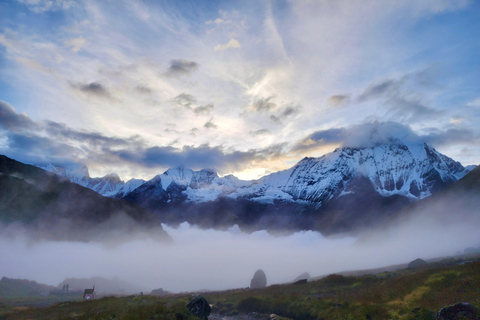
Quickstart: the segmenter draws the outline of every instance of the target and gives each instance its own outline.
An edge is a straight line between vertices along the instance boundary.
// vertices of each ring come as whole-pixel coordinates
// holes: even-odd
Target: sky
[[[441,0],[365,1],[337,0],[206,1],[62,0],[0,0],[0,153],[27,163],[86,164],[92,177],[115,172],[123,179],[138,178],[149,179],[173,166],[184,165],[195,170],[210,168],[222,175],[233,174],[242,179],[255,179],[269,173],[288,168],[306,156],[318,157],[348,143],[353,137],[379,134],[396,137],[412,136],[465,165],[480,163],[480,2],[464,0],[450,1]]]

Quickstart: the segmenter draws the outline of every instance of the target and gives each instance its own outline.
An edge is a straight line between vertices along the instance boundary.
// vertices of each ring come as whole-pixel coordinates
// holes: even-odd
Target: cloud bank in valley
[[[273,236],[264,231],[244,234],[235,226],[226,231],[202,230],[184,223],[177,228],[163,227],[173,238],[173,243],[167,244],[143,237],[123,242],[118,237],[109,242],[80,243],[76,242],[31,241],[19,232],[10,237],[0,236],[0,249],[3,259],[1,275],[13,278],[28,278],[49,284],[56,285],[68,277],[87,278],[98,276],[109,278],[117,277],[142,287],[144,291],[159,288],[173,292],[201,290],[205,289],[216,290],[248,287],[254,272],[261,268],[266,272],[268,284],[290,282],[303,272],[309,272],[313,277],[344,271],[382,267],[395,264],[407,263],[419,257],[425,259],[458,253],[468,247],[480,245],[480,237],[476,231],[480,217],[464,212],[459,219],[436,216],[430,212],[418,213],[413,217],[360,241],[354,238],[325,238],[318,232],[304,231],[282,236]]]

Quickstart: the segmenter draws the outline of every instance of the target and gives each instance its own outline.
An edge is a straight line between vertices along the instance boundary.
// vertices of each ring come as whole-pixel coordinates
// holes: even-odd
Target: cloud
[[[261,130],[251,131],[249,133],[250,135],[257,136],[265,135],[269,135],[272,133],[269,130],[265,129],[259,129]]]
[[[191,61],[184,59],[175,59],[170,61],[170,66],[167,71],[167,74],[171,76],[180,76],[187,75],[199,69],[199,64],[193,61]]]
[[[71,87],[89,96],[101,97],[102,98],[111,98],[110,92],[108,90],[105,86],[98,82],[92,82],[90,83],[70,83]]]
[[[436,70],[433,68],[427,68],[421,70],[405,74],[400,77],[392,79],[385,79],[381,81],[372,83],[357,97],[355,102],[360,103],[376,103],[382,109],[386,110],[385,119],[409,123],[418,122],[443,115],[443,110],[429,106],[430,102],[427,88],[428,89],[437,87],[436,78]]]
[[[280,118],[279,117],[274,115],[270,115],[270,117],[269,117],[271,121],[276,122],[274,123],[280,124],[281,122]]]
[[[192,109],[192,105],[196,103],[197,101],[195,97],[193,95],[185,93],[181,93],[170,101],[174,102],[176,105],[190,109]]]
[[[75,130],[70,128],[64,124],[49,121],[45,121],[45,131],[53,138],[61,138],[69,140],[88,144],[89,147],[93,148],[98,147],[107,148],[132,145],[130,144],[135,143],[139,143],[139,136],[133,136],[128,139],[117,138],[111,137],[107,137],[99,133],[82,130]]]
[[[375,122],[316,131],[304,137],[291,146],[286,142],[241,151],[221,145],[213,146],[207,144],[176,147],[172,144],[168,146],[153,146],[140,136],[135,135],[125,138],[107,136],[98,132],[73,129],[65,124],[51,121],[33,121],[27,115],[16,113],[13,107],[4,101],[0,101],[0,126],[3,130],[3,138],[0,144],[0,151],[8,156],[23,162],[32,163],[46,162],[55,163],[78,162],[108,167],[110,171],[115,167],[129,167],[135,172],[151,172],[155,169],[164,169],[179,165],[184,165],[193,169],[214,168],[221,173],[239,172],[262,164],[268,166],[276,160],[295,159],[296,155],[304,156],[310,152],[320,150],[327,146],[367,147],[397,139],[409,143],[427,143],[434,147],[461,144],[475,146],[480,143],[480,136],[474,131],[455,127],[444,130],[432,128],[421,134],[416,133],[408,126],[393,122]],[[266,128],[248,132],[253,137],[271,134]],[[211,118],[203,127],[209,129],[218,128]],[[289,115],[294,114],[286,107],[281,114]],[[198,132],[198,129],[190,129],[187,134]]]
[[[210,119],[209,121],[204,124],[204,127],[208,129],[215,129],[219,127],[212,122],[213,120],[214,119]]]
[[[237,151],[229,152],[222,147],[211,147],[208,145],[202,145],[198,147],[186,146],[181,148],[177,148],[170,146],[163,147],[157,146],[145,149],[139,148],[130,150],[126,149],[120,150],[110,150],[111,153],[126,161],[148,167],[171,167],[181,165],[194,169],[213,168],[224,171],[234,168],[241,168],[253,159],[257,157],[257,152],[254,150],[243,152]]]
[[[431,128],[433,129],[427,130],[427,134],[420,137],[426,142],[434,146],[447,146],[459,144],[463,144],[475,146],[480,143],[480,136],[478,133],[468,129],[460,128],[450,128],[446,130],[440,130],[435,128]]]
[[[153,91],[149,86],[143,85],[138,85],[140,86],[136,86],[135,89],[138,92],[144,94],[149,94],[153,93]]]
[[[299,141],[293,146],[292,151],[297,151],[306,152],[322,146],[333,145],[339,145],[343,143],[347,136],[347,130],[344,128],[334,128],[330,129],[317,131],[305,137]]]
[[[396,97],[386,101],[392,106],[388,111],[390,118],[399,121],[409,122],[425,120],[433,117],[437,117],[443,114],[443,111],[432,108],[427,106],[423,104],[421,100],[413,98]]]
[[[67,10],[77,5],[76,1],[72,0],[16,0],[16,1],[25,5],[32,11],[36,13],[41,13],[49,11]]]
[[[368,123],[342,128],[333,128],[314,132],[301,140],[292,149],[296,151],[301,150],[307,151],[307,150],[329,145],[337,145],[345,147],[359,148],[364,147],[372,147],[379,144],[390,142],[397,139],[406,143],[422,143],[422,138],[418,135],[408,126],[393,122],[376,122]]]
[[[7,140],[4,144],[2,152],[8,153],[12,157],[21,161],[26,161],[30,163],[54,161],[57,162],[70,162],[82,158],[87,158],[92,157],[92,161],[99,160],[95,158],[113,148],[130,148],[133,146],[139,147],[145,143],[137,136],[132,136],[126,139],[106,136],[100,133],[82,130],[76,130],[71,128],[64,124],[51,121],[47,121],[35,122],[25,114],[19,114],[15,112],[14,108],[4,101],[0,101],[0,125],[6,129],[5,133]]]
[[[214,106],[213,104],[206,104],[208,105],[200,106],[198,107],[193,110],[196,115],[207,114],[208,114],[213,110]]]
[[[300,151],[307,152],[323,146],[335,145],[345,147],[359,148],[366,147],[372,147],[379,144],[388,143],[398,140],[408,144],[413,144],[426,143],[434,147],[448,146],[460,143],[474,145],[480,142],[480,135],[468,129],[451,128],[444,130],[434,128],[427,130],[424,134],[420,134],[413,131],[410,126],[405,125],[395,122],[380,122],[376,121],[374,122],[351,126],[317,131],[305,137],[299,141],[293,146],[292,151]]]
[[[480,107],[480,98],[478,98],[466,104],[469,107]]]
[[[259,97],[261,98],[255,98],[254,102],[247,108],[250,110],[260,112],[269,111],[273,110],[277,108],[277,104],[272,101],[273,97],[275,96],[271,96],[266,98]]]
[[[166,168],[180,165],[184,165],[193,169],[214,168],[225,173],[243,169],[251,165],[252,161],[261,161],[277,157],[282,152],[283,144],[271,146],[261,149],[253,149],[245,151],[239,151],[218,146],[212,147],[208,145],[175,147],[171,146],[159,146],[147,147],[147,142],[141,137],[136,135],[125,138],[106,136],[100,133],[83,130],[75,130],[64,124],[51,121],[34,122],[27,115],[16,113],[13,107],[6,102],[0,101],[0,127],[4,127],[6,140],[1,142],[1,152],[17,160],[29,163],[62,163],[79,161],[87,164],[92,163],[98,166],[108,165],[110,169],[115,165],[134,167],[141,171],[146,168]],[[211,118],[204,126],[208,129],[218,128]],[[195,132],[199,129],[193,128],[191,132]]]
[[[64,43],[66,46],[71,47],[71,51],[76,53],[82,49],[86,44],[86,40],[81,36],[79,37],[73,38],[64,42]]]
[[[144,292],[159,288],[174,292],[207,290],[223,290],[248,287],[255,271],[261,269],[265,271],[268,285],[292,282],[300,273],[307,272],[314,277],[351,270],[363,270],[407,263],[419,257],[427,259],[454,255],[468,247],[478,246],[480,239],[478,231],[478,207],[472,207],[470,213],[460,211],[453,215],[438,215],[430,214],[445,211],[441,207],[429,212],[415,212],[395,225],[370,234],[366,238],[358,240],[353,237],[326,237],[316,231],[300,231],[287,235],[273,235],[264,230],[248,233],[243,233],[237,225],[224,230],[203,230],[184,222],[177,227],[163,225],[164,230],[174,239],[171,244],[159,243],[150,233],[111,247],[97,242],[82,243],[73,241],[41,241],[29,242],[27,232],[10,232],[8,227],[0,226],[0,251],[2,255],[2,275],[11,278],[26,278],[56,286],[68,277],[87,278],[97,276],[112,277],[112,269],[114,275],[142,287]],[[195,272],[192,272],[192,261],[195,261]],[[114,241],[126,239],[120,235]]]
[[[328,104],[334,107],[342,107],[348,105],[350,102],[350,95],[333,95],[328,98]]]
[[[205,24],[210,25],[210,24],[214,24],[218,26],[219,25],[228,24],[232,22],[231,20],[225,20],[220,18],[216,18],[218,19],[206,21]]]
[[[384,96],[392,92],[392,91],[396,92],[402,84],[402,81],[396,81],[389,79],[374,84],[370,84],[364,91],[357,99],[358,102],[364,102],[372,99],[376,99]]]
[[[233,38],[227,43],[225,44],[220,44],[215,46],[214,49],[216,51],[222,51],[226,50],[230,48],[237,49],[241,48],[241,45],[239,41]]]
[[[15,132],[19,130],[21,131],[26,130],[33,130],[38,128],[37,124],[30,119],[26,114],[18,114],[15,110],[11,105],[4,101],[0,100],[0,125],[9,130]]]
[[[32,70],[48,75],[55,75],[55,71],[53,69],[46,67],[41,63],[38,61],[34,59],[30,59],[25,57],[17,57],[16,56],[15,61]]]
[[[467,120],[466,119],[466,118],[462,116],[458,115],[455,115],[451,117],[450,122],[452,124],[456,125],[460,125]]]
[[[278,124],[280,124],[282,120],[283,120],[292,116],[298,113],[300,109],[300,106],[288,105],[282,110],[274,115],[270,115],[270,119],[274,122]]]

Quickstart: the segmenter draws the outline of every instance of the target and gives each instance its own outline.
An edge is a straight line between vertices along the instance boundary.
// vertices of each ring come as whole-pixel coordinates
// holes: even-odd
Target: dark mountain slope
[[[421,213],[425,213],[431,216],[450,215],[468,214],[473,216],[476,215],[480,216],[480,167],[479,165],[465,176],[445,189],[445,190],[428,198],[416,202],[404,208],[393,215],[389,223],[394,223],[399,220],[407,218],[412,215]]]
[[[58,176],[33,166],[23,164],[4,156],[0,156],[0,222],[8,225],[14,222],[18,222],[29,228],[30,232],[41,238],[46,238],[62,240],[75,240],[86,241],[104,238],[112,235],[121,236],[134,232],[155,229],[158,236],[168,238],[156,217],[147,210],[134,205],[125,201],[104,197],[91,190],[80,186]]]
[[[469,245],[479,245],[480,237],[476,236],[480,227],[480,165],[471,171],[465,176],[454,183],[441,192],[424,199],[418,201],[407,206],[395,213],[371,232],[359,239],[359,243],[384,241],[388,238],[400,237],[401,235],[421,238],[425,241],[438,233],[445,233],[445,237],[450,233],[465,236],[471,235],[472,243]]]

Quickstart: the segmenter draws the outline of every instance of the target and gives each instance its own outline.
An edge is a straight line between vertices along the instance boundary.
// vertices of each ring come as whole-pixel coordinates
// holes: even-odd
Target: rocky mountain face
[[[461,236],[471,237],[472,242],[468,245],[477,247],[479,243],[478,230],[480,223],[480,166],[477,166],[460,179],[441,191],[431,196],[409,204],[397,211],[372,229],[360,238],[359,243],[366,244],[372,244],[381,243],[388,239],[400,238],[406,234],[406,230],[411,233],[412,225],[417,229],[417,236],[424,234],[429,235],[439,233],[441,234],[442,230],[458,230],[457,239]],[[469,248],[464,253],[468,253],[472,250],[476,252],[475,248]]]
[[[393,140],[388,143],[362,148],[340,148],[319,158],[305,158],[290,169],[271,174],[258,180],[243,181],[231,176],[219,177],[214,171],[206,169],[197,172],[184,167],[172,168],[144,183],[123,183],[117,176],[109,175],[102,178],[88,178],[88,172],[79,180],[79,175],[69,174],[67,170],[57,172],[73,181],[78,180],[86,186],[106,196],[121,198],[157,212],[164,222],[174,223],[186,221],[208,227],[226,227],[236,223],[245,228],[313,229],[329,233],[347,232],[379,223],[391,214],[412,202],[425,198],[444,189],[462,177],[469,171],[459,163],[441,154],[426,144],[406,144],[398,140]]]

